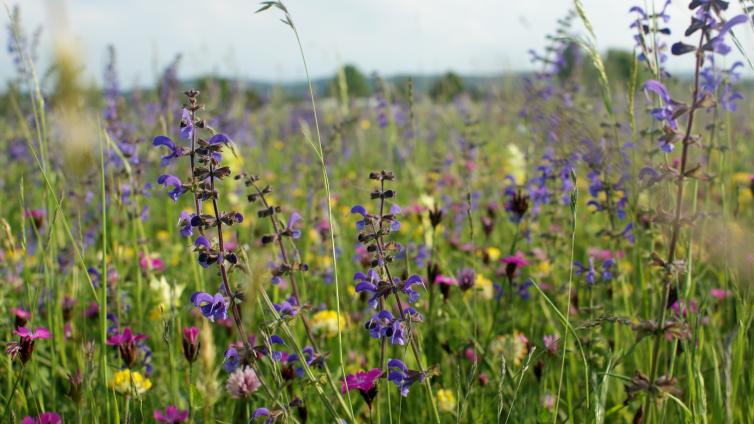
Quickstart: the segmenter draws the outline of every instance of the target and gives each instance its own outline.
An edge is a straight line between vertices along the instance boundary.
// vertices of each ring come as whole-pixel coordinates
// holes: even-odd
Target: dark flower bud
[[[433,205],[433,209],[429,210],[429,216],[430,222],[433,228],[435,228],[441,223],[443,216],[443,211],[439,208],[437,204]]]
[[[486,386],[488,383],[489,385],[489,376],[485,373],[481,373],[478,378],[481,386]]]
[[[31,313],[21,308],[12,308],[15,316],[15,327],[17,328],[25,326],[28,321],[31,317]]]
[[[371,409],[372,403],[375,398],[376,398],[377,392],[377,385],[374,385],[371,389],[366,391],[362,390],[358,390],[364,400],[367,404],[370,409]]]
[[[677,42],[672,45],[671,50],[672,54],[678,56],[697,50],[694,46],[681,42]]]
[[[64,321],[68,321],[72,318],[74,306],[75,306],[76,302],[75,300],[67,296],[65,296],[62,303],[62,312]]]
[[[512,197],[510,204],[510,210],[514,215],[516,217],[516,221],[520,221],[527,211],[529,205],[528,200],[529,200],[528,196],[522,194],[519,189]]]
[[[190,364],[196,361],[199,351],[200,347],[200,343],[198,340],[199,329],[196,327],[188,327],[183,329],[183,336],[182,343],[184,355],[186,359]]]
[[[476,275],[474,270],[470,268],[463,268],[459,273],[457,277],[458,285],[462,291],[466,291],[470,289],[475,285]]]
[[[84,377],[81,370],[76,370],[76,372],[72,374],[68,374],[67,378],[69,385],[68,391],[66,395],[77,404],[79,404],[83,397],[83,392],[82,388]]]

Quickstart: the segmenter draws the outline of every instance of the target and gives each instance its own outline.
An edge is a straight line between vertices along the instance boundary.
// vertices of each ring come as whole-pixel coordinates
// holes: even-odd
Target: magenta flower
[[[139,263],[141,268],[145,270],[153,270],[159,272],[163,272],[165,269],[165,263],[161,258],[154,256],[149,257],[141,251],[139,254]]]
[[[548,352],[552,354],[557,354],[558,350],[558,344],[559,338],[555,335],[547,335],[543,337],[543,339],[544,345]]]
[[[18,329],[18,327],[23,327],[31,318],[31,313],[27,311],[20,307],[16,307],[11,309],[15,317],[15,325]]]
[[[184,422],[188,419],[188,414],[187,410],[180,410],[175,406],[170,405],[166,407],[164,414],[161,410],[155,410],[153,415],[155,420],[158,422],[171,424]]]
[[[731,296],[732,292],[722,289],[718,289],[714,288],[710,290],[710,295],[719,300],[721,300]]]
[[[11,356],[12,361],[19,353],[23,363],[28,362],[31,358],[34,349],[35,339],[47,339],[51,337],[51,333],[45,328],[39,328],[35,331],[32,331],[24,327],[20,327],[13,332],[20,337],[18,342],[9,342],[6,349],[6,353]]]
[[[443,296],[444,301],[448,300],[450,293],[450,287],[459,285],[455,278],[440,274],[435,277],[434,282],[435,285],[438,285]]]
[[[525,257],[522,252],[518,251],[515,255],[503,257],[500,261],[502,263],[515,265],[516,268],[521,268],[529,264],[528,260]]]
[[[184,355],[189,363],[193,363],[197,358],[199,351],[199,347],[200,347],[198,339],[199,329],[196,327],[188,327],[183,329],[183,337],[182,344]]]
[[[60,415],[54,412],[45,412],[34,418],[27,416],[21,420],[20,424],[61,424],[62,422]]]
[[[47,339],[51,337],[51,333],[45,328],[39,328],[34,331],[32,331],[24,327],[21,327],[14,331],[15,334],[19,336],[23,339],[25,338],[34,339]]]
[[[505,264],[505,274],[511,284],[515,273],[518,268],[522,268],[530,263],[528,261],[524,256],[523,253],[519,251],[514,255],[505,257],[499,260],[501,263]]]
[[[118,333],[107,339],[106,345],[117,346],[121,357],[126,367],[129,368],[134,364],[137,358],[137,343],[147,338],[144,334],[133,334],[130,328],[126,327],[122,333]]]
[[[347,375],[341,384],[341,392],[344,393],[355,389],[364,392],[370,392],[375,386],[375,382],[382,375],[382,371],[378,368],[374,368],[368,371],[359,371],[355,374]]]

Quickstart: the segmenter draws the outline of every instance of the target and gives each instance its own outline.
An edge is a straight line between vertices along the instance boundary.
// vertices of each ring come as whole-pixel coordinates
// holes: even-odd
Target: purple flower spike
[[[195,247],[202,247],[206,250],[211,250],[211,244],[209,240],[204,236],[199,236],[196,240],[194,244]]]
[[[196,292],[191,297],[191,301],[196,307],[200,307],[201,313],[211,321],[227,319],[227,314],[228,304],[224,296],[219,293],[213,296],[208,293],[200,292]]]
[[[191,140],[193,135],[194,125],[192,121],[191,116],[189,111],[183,108],[182,115],[181,126],[180,131],[181,137],[186,140]]]
[[[240,357],[238,351],[234,348],[230,348],[226,350],[224,355],[225,361],[223,367],[226,372],[231,373],[236,370],[239,365],[240,361]]]
[[[361,214],[364,219],[360,220],[356,222],[356,227],[357,231],[361,231],[364,229],[368,215],[366,210],[363,206],[359,205],[357,205],[352,207],[351,212],[353,214]]]
[[[664,103],[671,103],[672,100],[670,96],[666,87],[660,82],[656,80],[649,80],[644,83],[643,88],[644,90],[652,92],[658,95],[662,99]]]
[[[704,46],[704,49],[713,51],[722,55],[727,55],[731,49],[725,42],[725,38],[727,34],[731,30],[733,26],[747,22],[749,18],[746,15],[742,14],[734,17],[727,21],[720,29],[717,36],[711,39],[708,44]]]
[[[301,237],[301,232],[299,229],[295,228],[297,223],[303,220],[300,214],[294,211],[289,217],[286,228],[290,233],[292,238],[297,239]]]
[[[165,136],[161,135],[154,138],[152,142],[153,146],[163,146],[170,150],[168,154],[161,157],[161,166],[165,167],[169,164],[171,160],[179,157],[183,155],[183,150],[181,147],[177,147],[173,140]]]
[[[265,421],[263,422],[266,424],[271,424],[274,420],[270,410],[269,409],[264,407],[262,407],[255,409],[253,413],[251,419],[253,421],[260,417],[266,417]]]
[[[157,180],[157,183],[162,185],[167,188],[167,187],[172,185],[173,189],[168,192],[168,196],[175,202],[186,190],[183,186],[182,181],[178,178],[172,175],[166,174],[160,175]]]
[[[222,144],[226,144],[230,143],[230,139],[227,135],[223,134],[219,133],[221,134],[216,134],[209,139],[208,142],[211,145]]]

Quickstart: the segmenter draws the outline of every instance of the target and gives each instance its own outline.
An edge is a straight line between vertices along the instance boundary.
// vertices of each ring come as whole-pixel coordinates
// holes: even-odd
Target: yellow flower
[[[113,379],[109,385],[116,391],[122,394],[131,395],[140,395],[146,392],[153,386],[149,379],[144,377],[138,372],[133,372],[128,369],[116,372]]]
[[[330,268],[332,265],[332,257],[328,255],[321,255],[317,257],[317,265],[319,269]]]
[[[312,328],[315,333],[324,334],[328,339],[336,336],[338,332],[338,329],[343,330],[346,323],[345,318],[341,315],[340,320],[338,320],[337,312],[332,310],[324,310],[318,312],[312,316]]]
[[[157,321],[161,319],[163,315],[163,305],[161,304],[157,305],[150,310],[148,315],[148,319],[152,321]]]
[[[321,239],[319,231],[318,231],[314,228],[309,228],[307,232],[308,237],[313,243],[317,243],[321,242]]]
[[[474,288],[482,299],[487,300],[491,300],[494,296],[494,287],[492,281],[480,274],[477,274],[476,276]],[[468,290],[464,296],[470,296],[472,292]]]
[[[512,361],[515,366],[519,366],[528,353],[528,348],[527,346],[528,340],[519,330],[514,330],[513,334],[500,336],[493,340],[490,346],[490,350],[497,360],[500,356],[504,356],[506,360],[510,362]]]
[[[366,130],[370,128],[371,126],[371,125],[370,121],[366,119],[362,119],[360,122],[360,125],[361,129]]]
[[[444,412],[451,412],[455,411],[456,405],[456,400],[454,395],[452,391],[445,389],[441,389],[437,391],[436,397],[439,409]]]
[[[495,261],[499,259],[501,255],[501,250],[495,247],[490,247],[486,249],[486,251],[487,255],[491,261]]]
[[[536,270],[540,276],[544,277],[549,275],[551,270],[551,263],[547,260],[543,260],[538,263],[536,267]]]
[[[158,241],[163,242],[167,241],[169,238],[169,234],[167,231],[163,230],[159,230],[156,235],[156,237]]]
[[[732,179],[734,183],[744,184],[748,184],[751,182],[752,174],[745,172],[739,172],[734,174]]]

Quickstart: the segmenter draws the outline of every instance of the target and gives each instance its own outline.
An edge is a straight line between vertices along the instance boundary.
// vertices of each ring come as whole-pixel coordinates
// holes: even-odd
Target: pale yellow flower
[[[456,400],[453,392],[449,390],[445,389],[438,390],[436,395],[438,408],[444,412],[451,412],[455,411],[456,407]]]
[[[495,358],[499,358],[500,356],[504,356],[507,362],[513,362],[514,366],[519,366],[526,356],[528,352],[528,340],[519,330],[514,330],[513,334],[507,335],[501,335],[491,342],[490,349]]]
[[[138,372],[133,372],[128,369],[127,369],[116,372],[110,383],[110,386],[119,393],[133,396],[142,394],[149,390],[152,386],[151,381]]]
[[[517,184],[523,184],[526,179],[526,160],[522,151],[514,144],[509,144],[507,147],[507,153],[504,165],[509,170],[509,174],[514,178]]]
[[[314,314],[311,321],[312,329],[316,334],[324,334],[328,339],[336,336],[340,328],[341,332],[345,327],[346,322],[341,313],[340,319],[339,321],[337,312],[332,310],[323,310]]]
[[[478,293],[480,298],[485,300],[489,300],[493,299],[494,295],[494,287],[492,281],[480,274],[476,274],[475,283],[473,289]],[[472,297],[472,291],[468,291],[463,295],[467,297]]]

